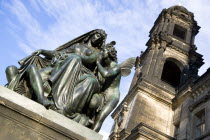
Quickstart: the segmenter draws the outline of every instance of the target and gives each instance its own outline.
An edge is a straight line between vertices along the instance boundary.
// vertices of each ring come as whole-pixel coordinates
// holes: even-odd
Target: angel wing
[[[128,76],[131,72],[132,67],[134,66],[136,61],[136,57],[132,57],[130,58],[129,58],[120,64],[121,71],[121,75],[125,77],[126,76]]]

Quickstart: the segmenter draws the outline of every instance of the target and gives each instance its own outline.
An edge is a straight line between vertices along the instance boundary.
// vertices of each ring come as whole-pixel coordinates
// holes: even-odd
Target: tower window
[[[205,110],[203,110],[201,111],[195,115],[195,120],[196,134],[196,138],[199,137],[205,133]]]
[[[186,31],[186,29],[180,26],[176,25],[175,25],[174,29],[173,34],[174,35],[179,38],[185,40],[186,34],[187,29]]]
[[[169,61],[166,61],[164,65],[162,74],[161,79],[162,80],[167,83],[173,86],[173,87],[177,87],[180,83],[181,75],[181,71],[179,67],[173,62]]]

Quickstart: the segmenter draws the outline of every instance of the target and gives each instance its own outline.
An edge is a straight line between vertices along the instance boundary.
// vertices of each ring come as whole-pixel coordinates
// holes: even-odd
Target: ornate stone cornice
[[[165,51],[166,47],[166,46],[170,45],[172,43],[172,39],[168,37],[168,34],[164,32],[160,32],[160,33],[155,35],[150,38],[146,45],[148,46],[149,50],[152,50],[156,48],[157,46],[158,48],[159,49],[164,49]]]
[[[209,139],[210,133],[210,132],[208,132],[195,139],[193,140],[202,140],[208,137]]]
[[[161,89],[158,87],[156,86],[158,85],[151,85],[154,84],[148,81],[144,80],[145,81],[141,81],[141,84],[138,84],[138,89],[145,92],[142,93],[146,94],[146,95],[151,97],[157,101],[162,103],[170,107],[172,107],[172,99],[174,97],[171,97],[171,98],[166,96],[159,92],[158,91],[163,91],[163,89]],[[166,91],[167,95],[169,92],[170,91]],[[174,95],[173,92],[172,94]],[[157,91],[155,91],[156,89]]]
[[[120,140],[123,139],[127,138],[130,134],[131,132],[125,129],[123,129],[119,132],[119,136]]]
[[[150,84],[159,89],[160,89],[165,92],[171,94],[169,95],[173,95],[176,94],[172,92],[163,88],[162,87],[151,82],[145,79],[141,79],[144,81]]]
[[[130,136],[125,139],[128,140],[132,140],[140,138],[140,136],[147,137],[145,138],[152,139],[157,139],[172,140],[176,140],[176,139],[156,129],[142,122],[136,126],[131,132]]]
[[[204,64],[203,59],[202,57],[204,56],[196,52],[194,48],[196,46],[192,46],[194,47],[190,47],[192,48],[189,52],[190,59],[190,63],[193,63],[199,68]]]
[[[118,140],[119,136],[120,135],[116,132],[112,132],[109,136],[110,140]]]
[[[189,110],[192,111],[198,106],[203,103],[204,103],[210,99],[210,91],[208,91],[208,93],[200,99],[194,103],[189,107]]]
[[[176,46],[170,44],[169,46],[168,44],[168,47],[173,49],[187,56],[189,56],[189,55],[187,51],[180,48]]]
[[[159,49],[163,48],[165,51],[166,47],[169,47],[187,56],[189,56],[189,52],[188,51],[181,48],[180,47],[173,44],[173,41],[177,41],[185,45],[190,47],[189,44],[185,43],[181,41],[178,40],[180,39],[175,39],[177,38],[173,36],[173,37],[170,35],[164,32],[160,32],[160,34],[156,35],[155,35],[152,37],[151,38],[147,43],[146,45],[147,45],[149,50],[152,50],[156,48],[154,47],[158,46]],[[158,44],[160,45],[157,45]]]
[[[197,22],[194,18],[194,14],[191,12],[190,12],[185,8],[181,6],[175,5],[177,6],[173,6],[167,9],[163,9],[161,13],[159,15],[154,24],[159,24],[157,23],[166,20],[164,19],[171,20],[173,22],[181,20],[182,21],[183,21],[182,25],[185,24],[185,26],[191,27],[191,29],[193,25],[193,31],[195,35],[199,32],[200,26],[198,26]],[[151,33],[154,29],[155,28],[154,25],[150,32]]]
[[[173,15],[174,15],[179,18],[186,22],[196,25],[198,28],[199,26],[198,27],[197,22],[194,18],[194,14],[186,9],[185,7],[176,5],[177,6],[173,6],[169,8],[166,10],[165,9],[165,13],[166,13],[172,16]]]
[[[204,102],[205,97],[203,96],[207,96],[207,92],[210,89],[208,88],[210,85],[210,69],[195,81],[194,82],[191,80],[189,81],[183,86],[178,90],[178,92],[173,100],[173,108],[177,108],[175,107],[180,105],[185,99],[189,97],[194,99],[195,103],[195,107],[196,106],[203,100]],[[201,97],[202,96],[204,97]],[[196,101],[197,100],[199,101]]]
[[[173,109],[177,108],[178,106],[184,102],[187,98],[191,98],[191,88],[190,85],[187,89],[180,94],[176,95],[174,99],[172,100],[173,104],[172,102]]]

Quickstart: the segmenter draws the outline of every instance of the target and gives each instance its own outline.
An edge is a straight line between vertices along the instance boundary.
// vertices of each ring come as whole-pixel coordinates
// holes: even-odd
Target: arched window
[[[164,65],[162,74],[161,79],[162,80],[175,87],[179,86],[181,78],[181,71],[180,69],[174,62],[170,61],[166,61]]]

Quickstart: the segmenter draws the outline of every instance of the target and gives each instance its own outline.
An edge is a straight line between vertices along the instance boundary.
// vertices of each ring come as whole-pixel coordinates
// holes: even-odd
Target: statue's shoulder
[[[121,68],[119,64],[117,62],[113,61],[111,64],[111,68],[109,68],[117,72],[118,73],[122,72],[121,71]]]
[[[113,61],[112,60],[111,67],[119,67],[120,69],[120,66],[117,62]]]
[[[88,49],[88,45],[83,43],[76,43],[74,46],[74,48],[81,49]]]

